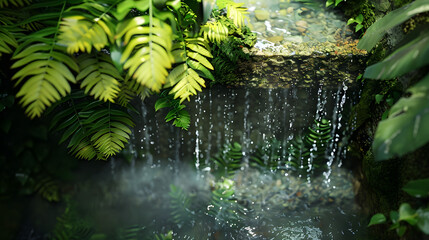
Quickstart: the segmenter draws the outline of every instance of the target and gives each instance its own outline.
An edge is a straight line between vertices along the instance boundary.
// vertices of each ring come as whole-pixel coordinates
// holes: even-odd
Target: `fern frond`
[[[242,148],[240,144],[236,142],[233,143],[235,144],[225,144],[219,152],[213,157],[211,159],[216,165],[219,171],[220,175],[224,175],[229,176],[233,175],[237,170],[241,168],[241,163],[243,155],[242,150]]]
[[[58,202],[59,200],[59,187],[57,181],[48,176],[42,176],[36,179],[35,180],[35,184],[34,188],[37,193],[39,194],[45,199],[51,202]]]
[[[78,158],[88,159],[89,160],[95,158],[104,160],[120,151],[124,148],[124,144],[127,143],[131,133],[130,127],[134,125],[128,113],[122,109],[113,109],[112,104],[99,101],[89,101],[85,99],[85,95],[79,94],[74,94],[66,100],[70,105],[65,109],[56,114],[52,122],[58,131],[64,131],[60,143],[69,139],[68,149],[70,147],[70,152]]]
[[[186,98],[189,102],[191,96],[197,94],[197,91],[202,91],[201,87],[205,87],[205,82],[202,77],[208,78],[214,80],[213,76],[208,69],[213,70],[213,67],[206,57],[212,58],[209,48],[210,49],[204,38],[188,38],[181,42],[175,44],[173,48],[173,55],[179,55],[174,57],[178,59],[182,58],[182,62],[172,70],[167,78],[166,87],[174,86],[170,92],[170,94],[174,94],[174,98],[180,98],[182,103]]]
[[[168,73],[167,69],[171,68],[174,59],[171,53],[173,36],[171,26],[159,19],[152,16],[142,16],[136,17],[119,25],[117,29],[118,34],[115,38],[121,38],[125,47],[120,62],[124,64],[124,69],[128,69],[128,74],[134,78],[140,84],[150,89],[155,92],[159,92],[165,82]]]
[[[13,49],[11,48],[15,48],[18,47],[18,44],[15,38],[6,28],[2,27],[0,27],[0,57],[2,56],[2,52],[3,53],[9,54],[13,52]]]
[[[30,4],[32,2],[29,0],[0,0],[0,7],[2,8],[11,6],[20,7]]]
[[[80,73],[76,77],[76,81],[82,81],[81,86],[82,89],[85,89],[85,93],[89,93],[91,95],[96,99],[101,99],[99,100],[114,102],[117,97],[120,90],[120,83],[123,79],[116,68],[113,64],[109,55],[101,52],[98,52],[94,54],[86,54],[80,55],[77,59],[79,63]]]
[[[20,102],[26,109],[26,114],[31,118],[37,117],[41,116],[42,112],[53,103],[70,93],[71,89],[69,82],[76,83],[75,78],[70,69],[78,72],[79,68],[73,58],[63,53],[63,48],[52,44],[38,43],[40,44],[34,44],[22,51],[11,59],[19,60],[13,64],[11,68],[20,68],[16,74],[11,79],[17,80],[16,85],[23,84],[16,96],[21,98]]]
[[[248,14],[247,9],[247,8],[242,7],[244,3],[237,3],[231,2],[227,4],[227,16],[232,19],[235,25],[239,28],[240,28],[246,24],[244,23],[247,18],[248,21],[248,16],[245,16]]]
[[[186,130],[189,128],[190,124],[190,116],[188,112],[184,109],[186,106],[181,104],[181,103],[178,99],[174,99],[173,95],[168,94],[168,90],[164,90],[160,95],[160,98],[156,101],[155,106],[155,111],[157,111],[163,108],[169,108],[169,111],[165,118],[166,122],[173,120],[173,125],[182,129]]]
[[[191,212],[189,209],[191,205],[191,199],[181,188],[174,186],[176,185],[171,184],[170,187],[170,202],[171,216],[173,220],[174,223],[179,224],[186,224],[191,214]]]
[[[209,41],[212,42],[220,43],[226,39],[227,39],[229,30],[227,26],[225,26],[222,22],[218,21],[214,21],[212,22],[208,22],[204,25],[202,26],[200,31],[204,38]]]
[[[80,5],[72,7],[68,9],[70,16],[63,19],[60,28],[61,33],[59,36],[59,43],[67,46],[67,52],[71,54],[76,53],[80,51],[90,53],[93,47],[94,48],[99,51],[107,45],[108,43],[113,41],[114,33],[114,18],[108,14],[112,6],[94,2],[87,2]]]

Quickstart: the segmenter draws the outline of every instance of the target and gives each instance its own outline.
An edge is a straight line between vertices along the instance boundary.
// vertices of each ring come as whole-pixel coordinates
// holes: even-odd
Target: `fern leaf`
[[[205,77],[210,79],[214,79],[209,70],[207,69],[213,69],[213,67],[206,57],[212,57],[207,42],[202,38],[187,38],[184,42],[174,45],[178,49],[173,50],[177,52],[186,50],[186,56],[183,62],[172,70],[168,76],[166,86],[174,86],[170,92],[170,94],[174,94],[174,98],[181,98],[180,103],[187,99],[189,101],[191,96],[197,94],[197,91],[202,91],[201,87],[205,87],[205,80],[201,77]],[[195,52],[196,50],[202,53]],[[201,74],[197,73],[201,71]]]
[[[61,52],[62,48],[54,45],[50,45],[43,43],[30,46],[14,57],[18,61],[13,64],[12,68],[23,67],[11,78],[18,81],[16,84],[23,82],[21,89],[17,92],[17,97],[22,97],[20,102],[26,109],[26,114],[32,118],[41,116],[42,112],[53,103],[72,91],[69,82],[76,83],[75,78],[70,69],[74,70],[78,73],[78,67],[73,58]]]
[[[40,177],[37,179],[34,187],[37,192],[45,199],[51,202],[58,202],[59,200],[59,190],[58,183],[50,177],[46,176],[42,177]]]
[[[9,5],[17,7],[20,7],[30,4],[31,1],[29,0],[0,0],[0,6],[1,8],[8,7],[9,7]]]
[[[9,54],[13,52],[13,49],[11,48],[15,48],[18,47],[18,44],[14,36],[6,29],[2,27],[0,27],[0,58],[3,52],[4,53]]]
[[[76,77],[76,81],[82,81],[81,86],[82,89],[85,89],[85,93],[88,93],[96,98],[101,100],[106,101],[114,102],[117,97],[120,90],[120,83],[119,81],[123,80],[118,71],[113,64],[111,60],[110,56],[104,53],[99,52],[91,55],[87,54],[79,55],[78,60],[80,68],[80,73]]]
[[[176,185],[171,184],[170,187],[170,203],[171,215],[174,222],[174,223],[179,224],[186,224],[188,221],[191,212],[189,209],[191,205],[191,199],[181,188],[174,186]]]
[[[237,3],[231,2],[227,4],[227,16],[232,19],[235,25],[239,28],[241,28],[243,25],[244,27],[244,21],[249,17],[245,15],[248,14],[247,9],[247,8],[242,7],[244,3]]]
[[[105,6],[99,3],[93,2],[88,2],[68,9],[72,15],[63,19],[60,29],[61,33],[59,36],[60,43],[66,45],[68,53],[76,53],[80,51],[90,53],[93,47],[94,48],[99,51],[103,48],[110,42],[113,40],[113,18],[108,13],[110,10],[109,5]],[[88,15],[86,12],[92,13]]]
[[[222,22],[218,21],[213,21],[215,22],[208,22],[204,25],[201,28],[201,32],[204,38],[204,39],[208,40],[212,42],[220,43],[226,39],[227,39],[229,30],[227,26],[225,26]]]
[[[125,49],[122,54],[121,61],[124,65],[124,69],[128,69],[130,75],[139,83],[155,92],[159,92],[166,80],[168,73],[167,69],[171,68],[174,59],[171,53],[173,35],[171,27],[161,20],[152,16],[143,16],[141,17],[136,17],[118,26],[116,38],[122,38]]]
[[[128,140],[131,133],[130,127],[134,125],[128,113],[120,108],[114,109],[112,104],[99,101],[88,101],[83,94],[72,94],[65,102],[70,104],[66,109],[59,112],[53,121],[57,130],[64,130],[61,142],[69,139],[68,148],[70,148],[70,152],[78,158],[88,159],[89,160],[95,158],[103,160],[115,154],[124,148],[124,145]]]

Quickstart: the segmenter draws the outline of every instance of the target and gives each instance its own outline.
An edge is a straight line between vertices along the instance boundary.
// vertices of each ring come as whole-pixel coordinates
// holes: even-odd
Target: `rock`
[[[284,37],[282,36],[271,36],[273,37],[268,37],[267,40],[273,43],[278,43],[282,41],[283,41]]]
[[[294,8],[292,7],[288,7],[286,10],[288,14],[290,14],[294,12]]]
[[[279,11],[279,15],[282,16],[286,16],[288,14],[286,9],[282,9]]]
[[[308,23],[306,21],[302,20],[295,22],[295,25],[298,27],[304,28],[308,28]]]
[[[270,15],[269,11],[265,10],[255,10],[255,18],[259,21],[264,21],[268,19]]]
[[[291,37],[287,37],[283,40],[289,41],[287,42],[302,43],[303,41],[303,37],[301,36],[289,36]]]
[[[300,27],[296,27],[296,28],[299,32],[304,33],[306,30],[306,28]]]

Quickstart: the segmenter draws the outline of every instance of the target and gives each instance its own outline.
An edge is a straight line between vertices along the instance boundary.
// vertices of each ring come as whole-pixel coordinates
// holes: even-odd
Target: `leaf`
[[[400,237],[402,237],[405,233],[407,229],[407,227],[405,226],[398,226],[400,227],[396,228],[397,235]]]
[[[356,17],[355,21],[356,23],[361,24],[363,23],[364,18],[362,14],[360,14]]]
[[[368,28],[365,34],[359,42],[357,46],[360,49],[364,49],[370,51],[383,37],[387,31],[396,26],[404,22],[417,14],[424,12],[429,11],[429,2],[426,0],[416,0],[405,6],[390,12],[382,18],[377,21]]]
[[[82,81],[81,86],[82,89],[85,89],[85,94],[93,95],[95,99],[101,99],[99,100],[114,102],[117,97],[120,90],[120,82],[118,81],[123,81],[123,79],[116,68],[113,64],[109,55],[99,52],[91,55],[89,54],[83,54],[78,57],[78,60],[80,68],[80,73],[76,76],[77,81]]]
[[[385,223],[386,222],[386,218],[382,213],[378,213],[372,216],[370,221],[368,225],[368,227],[373,225]]]
[[[429,195],[429,178],[425,178],[427,179],[421,179],[409,181],[402,189],[403,190],[414,197],[422,198],[423,197],[428,197]]]
[[[429,64],[429,30],[427,29],[421,33],[419,36],[405,45],[395,51],[382,61],[377,63],[370,66],[365,70],[364,77],[374,79],[390,79],[401,76],[401,75]]]
[[[207,40],[214,43],[215,42],[220,43],[226,39],[227,39],[229,30],[227,26],[221,22],[219,21],[215,21],[213,22],[208,22],[204,25],[201,27],[200,34]]]
[[[417,210],[418,218],[418,220],[417,225],[420,230],[427,235],[429,235],[429,208],[421,209],[421,208]]]
[[[19,60],[12,65],[12,68],[18,68],[22,66],[12,78],[13,80],[17,80],[17,85],[23,83],[16,96],[21,98],[20,102],[26,109],[26,114],[31,118],[40,117],[43,111],[53,103],[70,93],[71,89],[69,82],[75,83],[75,78],[70,69],[78,71],[77,65],[72,57],[66,55],[61,53],[61,48],[51,45],[41,43],[30,46],[12,58]]]
[[[124,65],[124,69],[128,69],[130,75],[140,84],[158,93],[165,82],[168,74],[167,69],[171,68],[174,59],[171,53],[173,36],[171,27],[166,23],[157,18],[149,16],[136,17],[122,24],[118,25],[116,38],[121,38],[125,47],[120,60]]]
[[[412,95],[408,97],[402,97],[391,109],[387,119],[380,122],[377,128],[373,144],[373,149],[376,160],[384,160],[400,156],[415,150],[425,144],[429,141],[429,73],[418,83],[406,90]]]
[[[227,5],[227,16],[232,19],[235,25],[239,28],[240,28],[244,25],[244,21],[249,18],[248,17],[247,14],[250,14],[247,12],[247,8],[242,7],[242,5],[245,3],[237,3],[230,1]]]
[[[13,49],[11,48],[15,48],[18,47],[18,44],[14,36],[6,29],[2,27],[0,27],[0,58],[3,52],[4,53],[9,54],[13,52]]]
[[[412,209],[410,205],[407,203],[403,203],[400,205],[399,212],[399,221],[405,221],[414,226],[415,225],[417,224],[418,218],[417,220],[416,210]]]

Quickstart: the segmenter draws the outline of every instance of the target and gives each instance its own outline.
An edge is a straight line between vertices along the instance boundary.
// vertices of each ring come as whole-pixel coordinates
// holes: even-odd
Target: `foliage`
[[[134,225],[128,226],[119,230],[119,234],[118,238],[120,239],[129,240],[136,240],[141,239],[145,236],[144,234],[144,230],[145,228],[146,227],[135,224],[137,225]]]
[[[177,224],[183,224],[187,223],[191,216],[192,215],[190,210],[189,210],[191,206],[191,200],[190,196],[185,193],[181,188],[177,187],[174,185],[170,185],[170,193],[169,191],[170,199],[170,207],[171,211],[170,213],[174,222]]]
[[[215,80],[210,71],[214,69],[208,58],[212,57],[210,46],[198,31],[195,13],[181,0],[150,1],[124,0],[107,0],[93,1],[89,0],[59,1],[44,0],[35,2],[24,0],[1,0],[0,5],[3,9],[0,13],[0,57],[14,61],[11,67],[15,73],[11,78],[18,89],[16,96],[30,118],[42,117],[48,108],[55,121],[66,120],[59,128],[64,132],[63,141],[68,138],[70,151],[80,158],[91,159],[105,159],[119,152],[128,140],[132,122],[127,112],[133,110],[129,102],[136,96],[143,98],[151,94],[160,92],[168,88],[171,94],[181,102],[188,100],[205,86],[205,79]],[[228,16],[238,27],[243,27],[247,12],[240,4],[225,0]],[[72,98],[83,89],[85,97],[80,98],[76,111],[64,111],[64,102]],[[184,129],[189,125],[189,116],[184,115],[181,108],[179,116],[175,111],[174,124]],[[90,118],[88,114],[94,114],[100,118]],[[91,127],[97,121],[97,129]]]
[[[429,131],[429,121],[426,120],[429,94],[429,74],[418,83],[407,90],[409,96],[403,97],[390,109],[388,118],[380,122],[376,132],[373,147],[374,154],[377,160],[383,160],[399,156],[412,151],[422,146],[429,141],[427,134]],[[365,72],[364,77],[368,78],[383,79],[389,79],[400,76],[408,72],[429,64],[429,50],[428,46],[429,36],[428,30],[424,26],[415,30],[406,37],[403,44],[395,51],[384,60],[368,67]],[[417,14],[428,10],[429,4],[425,1],[418,0],[399,9],[394,10],[372,25],[357,46],[368,51],[372,49],[388,30]]]
[[[75,204],[70,200],[66,197],[66,208],[61,216],[57,217],[57,221],[53,230],[50,235],[52,239],[65,240],[89,240],[94,233],[92,226],[86,221],[80,217],[76,210]]]
[[[223,176],[232,176],[235,172],[237,170],[241,168],[241,164],[243,156],[242,151],[241,145],[239,143],[235,142],[232,144],[228,143],[224,145],[220,151],[213,157],[212,156],[211,161],[215,163],[217,172],[221,174]]]
[[[157,111],[163,108],[168,108],[170,109],[168,113],[165,118],[166,122],[173,120],[173,125],[174,125],[181,128],[186,130],[189,128],[190,124],[190,116],[188,112],[184,109],[185,107],[178,99],[174,99],[173,95],[169,94],[168,95],[168,90],[161,92],[159,99],[156,101],[155,106],[155,111]]]
[[[326,163],[326,150],[331,139],[331,125],[329,120],[323,119],[320,121],[315,121],[314,127],[309,127],[306,133],[302,136],[298,136],[286,144],[274,139],[271,140],[265,143],[254,152],[250,158],[250,166],[256,167],[260,166],[274,170],[277,169],[291,169],[291,170],[304,175],[311,173],[317,173],[325,169]],[[281,150],[286,146],[286,151]]]
[[[421,207],[416,210],[411,207],[409,203],[402,203],[400,206],[398,211],[390,211],[389,215],[391,223],[389,230],[396,230],[398,236],[402,237],[406,233],[407,227],[406,223],[411,226],[416,227],[421,231],[427,235],[429,235],[429,207],[425,208]],[[429,192],[428,185],[429,179],[419,179],[408,182],[402,189],[414,197],[423,197],[427,198],[429,196]],[[374,225],[387,223],[387,219],[385,215],[381,213],[376,213],[378,214],[373,215],[367,227]]]
[[[201,33],[204,37],[206,39],[210,41],[213,54],[213,58],[212,63],[215,69],[215,76],[216,82],[225,82],[229,81],[231,77],[230,75],[236,70],[238,61],[242,59],[249,59],[249,55],[243,52],[243,47],[252,47],[256,41],[256,36],[248,27],[243,24],[239,24],[240,21],[244,22],[246,18],[241,14],[233,15],[237,17],[244,17],[240,20],[235,20],[235,18],[231,18],[229,12],[232,8],[228,8],[231,1],[217,1],[218,9],[216,9],[212,12],[213,18],[201,27]],[[227,8],[227,11],[222,11],[223,8]]]
[[[364,18],[362,14],[360,14],[355,18],[350,18],[347,23],[347,25],[354,24],[352,23],[357,23],[357,25],[355,27],[355,32],[357,32],[363,28],[363,23],[362,25]]]
[[[332,5],[338,6],[343,0],[327,0],[326,3],[326,7],[328,7]]]

